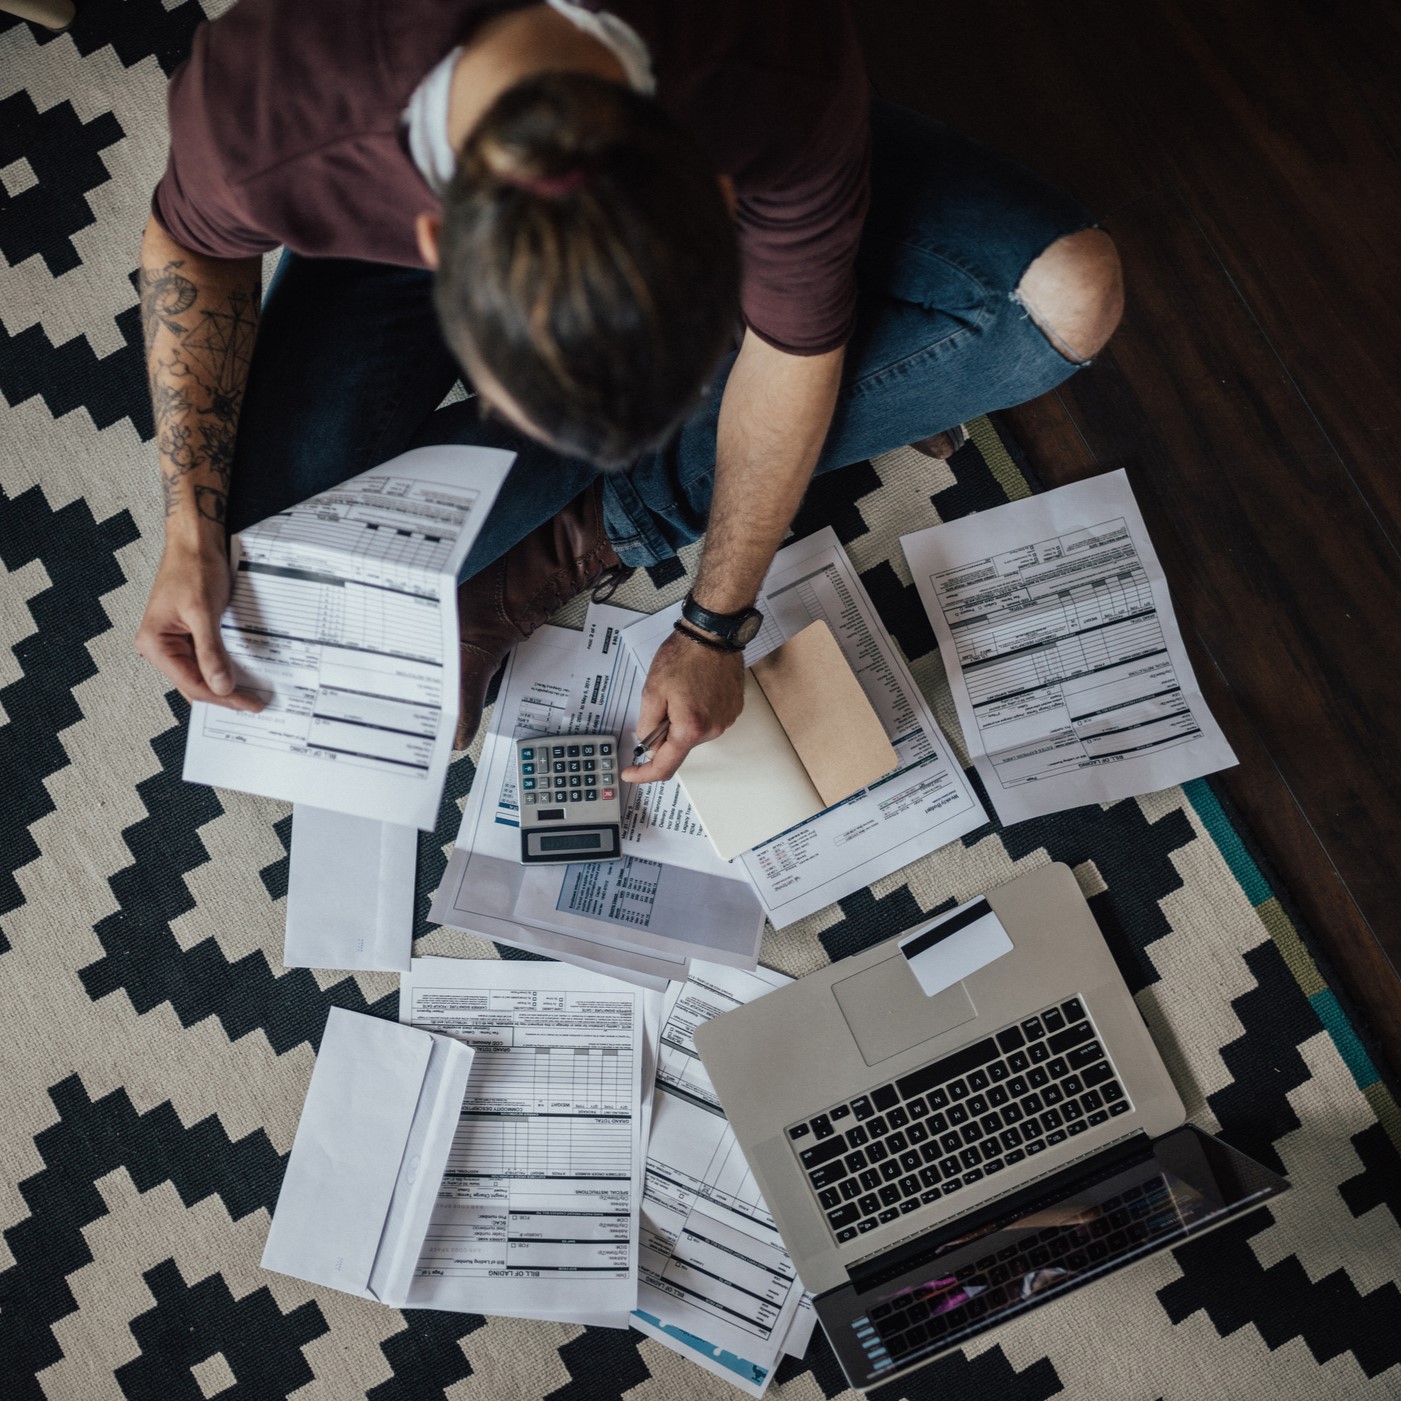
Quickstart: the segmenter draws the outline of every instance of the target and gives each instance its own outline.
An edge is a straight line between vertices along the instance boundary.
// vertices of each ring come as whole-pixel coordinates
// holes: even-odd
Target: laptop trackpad
[[[872,1066],[968,1021],[976,1015],[974,1005],[960,982],[931,998],[924,993],[903,955],[898,954],[832,986],[836,1000],[866,1063]]]

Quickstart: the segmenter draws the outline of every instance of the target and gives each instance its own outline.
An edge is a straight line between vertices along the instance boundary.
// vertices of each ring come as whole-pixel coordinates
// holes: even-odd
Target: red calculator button
[[[615,799],[615,791],[612,789],[603,789],[601,795],[602,799],[606,801]]]

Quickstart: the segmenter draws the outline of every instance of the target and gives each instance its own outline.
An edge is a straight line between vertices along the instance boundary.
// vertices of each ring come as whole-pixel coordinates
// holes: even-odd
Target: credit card
[[[985,899],[980,897],[940,916],[902,938],[898,945],[925,993],[932,997],[1013,950],[1013,944],[1004,927]]]

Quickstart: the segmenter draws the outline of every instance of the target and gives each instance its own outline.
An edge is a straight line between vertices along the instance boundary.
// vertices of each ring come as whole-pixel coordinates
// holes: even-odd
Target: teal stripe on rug
[[[1253,907],[1257,907],[1273,896],[1273,892],[1245,848],[1232,824],[1226,816],[1208,783],[1202,778],[1182,785],[1189,800],[1235,876]]]
[[[1190,802],[1253,906],[1257,909],[1274,895],[1206,781],[1200,778],[1182,785]],[[1307,999],[1330,1036],[1359,1089],[1366,1090],[1381,1079],[1374,1064],[1333,992],[1325,987]]]
[[[1379,1074],[1331,989],[1324,989],[1308,999],[1329,1034],[1352,1075],[1359,1089],[1365,1089],[1379,1081]]]

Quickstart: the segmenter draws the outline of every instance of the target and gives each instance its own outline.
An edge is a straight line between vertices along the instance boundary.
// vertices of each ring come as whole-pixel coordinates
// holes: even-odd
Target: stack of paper
[[[661,997],[555,963],[417,959],[401,986],[400,1024],[332,1009],[263,1258],[264,1267],[395,1305],[625,1327],[637,1300],[638,1219],[645,1139],[643,1087],[650,1088]]]
[[[825,623],[875,713],[896,756],[896,766],[871,786],[743,853],[732,863],[720,859],[679,780],[624,786],[623,861],[547,869],[522,867],[518,860],[518,804],[511,740],[587,730],[619,733],[625,749],[635,739],[647,667],[679,615],[679,606],[648,617],[593,604],[582,634],[546,627],[516,649],[507,666],[492,725],[447,873],[433,903],[432,919],[655,987],[684,978],[690,956],[752,969],[765,916],[777,928],[806,917],[984,824],[986,815],[833,532],[825,529],[780,551],[759,598],[767,622],[744,656],[750,665],[817,622]]]
[[[756,604],[766,615],[764,626],[744,654],[749,666],[817,621],[825,621],[882,725],[898,759],[896,766],[868,788],[740,855],[734,865],[748,878],[773,926],[780,928],[816,912],[973,830],[988,819],[833,531],[824,529],[779,551]],[[680,605],[637,621],[624,637],[642,674],[679,617]],[[664,790],[680,787],[674,782],[659,786]]]
[[[690,979],[663,996],[560,963],[422,959],[402,978],[399,1025],[333,1008],[329,1017],[263,1258],[264,1267],[403,1308],[427,1308],[638,1329],[755,1396],[762,1395],[782,1355],[804,1353],[816,1319],[692,1043],[695,1026],[790,981],[781,974],[697,962]]]
[[[719,860],[683,797],[666,811],[646,785],[624,785],[623,860],[526,867],[519,860],[519,798],[513,747],[515,740],[571,733],[614,733],[631,743],[644,675],[621,643],[621,628],[638,615],[595,604],[583,633],[547,626],[516,648],[508,662],[454,851],[430,912],[433,920],[661,991],[669,981],[684,979],[692,956],[748,968],[756,966],[764,913],[743,875]]]
[[[672,984],[664,1007],[642,1210],[641,1277],[634,1326],[754,1396],[762,1396],[782,1355],[804,1355],[816,1318],[693,1044],[695,1026],[792,981],[764,967],[751,972],[696,962],[686,984]]]

